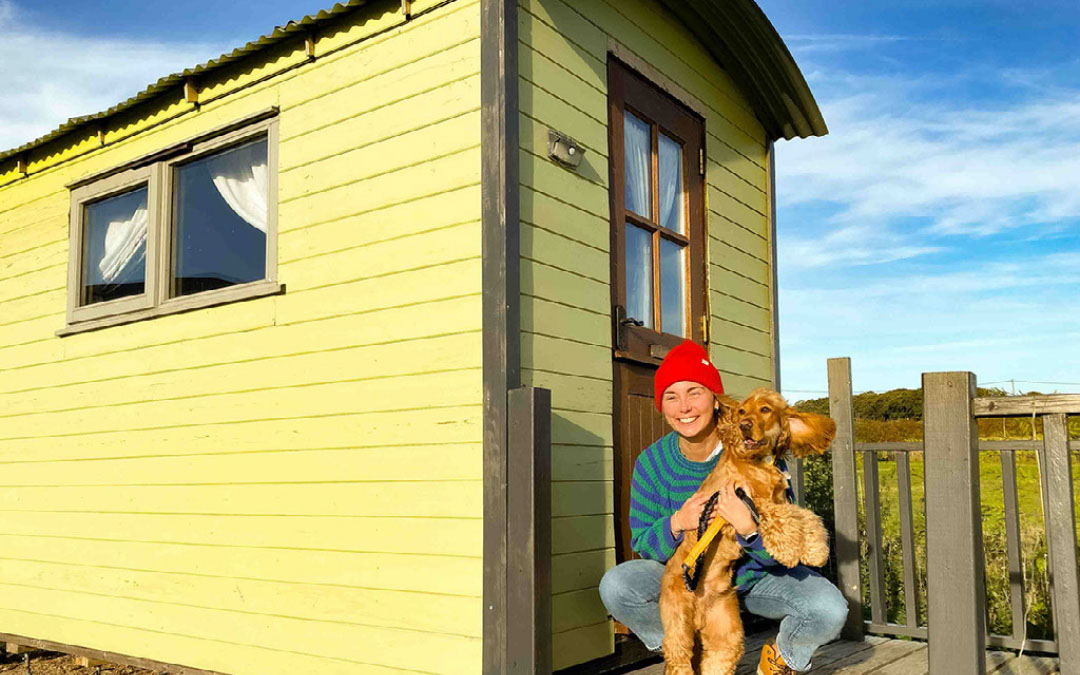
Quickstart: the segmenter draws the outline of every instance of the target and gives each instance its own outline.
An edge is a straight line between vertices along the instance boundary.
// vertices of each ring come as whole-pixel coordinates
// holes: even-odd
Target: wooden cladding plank
[[[279,222],[302,226],[324,223],[406,202],[422,194],[430,194],[441,189],[446,191],[475,184],[479,181],[479,149],[478,145],[442,156],[417,157],[416,163],[319,192],[304,198],[282,203],[279,207]]]
[[[262,419],[210,426],[188,423],[142,429],[132,428],[94,434],[71,434],[0,440],[0,460],[8,460],[117,457],[167,453],[188,454],[220,452],[223,447],[233,451],[264,450],[271,446],[278,450],[317,447],[400,445],[416,441],[418,414],[416,409],[385,411],[369,411],[313,418]],[[481,405],[473,405],[427,408],[423,415],[423,427],[437,430],[441,442],[476,442],[481,436]],[[566,434],[572,438],[585,436],[580,434]]]
[[[0,421],[20,415],[96,409],[153,402],[190,400],[204,396],[223,396],[263,390],[277,390],[288,396],[287,388],[325,383],[403,377],[402,386],[408,387],[408,377],[419,373],[480,368],[479,332],[470,332],[415,341],[343,348],[332,351],[263,358],[186,369],[174,367],[155,374],[107,377],[59,386],[42,385],[34,389],[0,394]]]
[[[279,198],[282,210],[291,202],[315,194],[330,192],[375,178],[386,176],[428,160],[458,154],[477,147],[479,140],[480,113],[478,109],[455,117],[336,154],[306,165],[299,171],[281,171],[279,175]],[[329,139],[331,146],[341,139]]]
[[[21,635],[37,635],[50,634],[63,635],[68,644],[88,645],[118,654],[131,654],[133,645],[137,645],[140,656],[154,655],[156,661],[221,672],[241,672],[254,666],[267,675],[284,675],[291,672],[317,672],[321,675],[349,675],[362,666],[366,672],[383,674],[400,673],[399,669],[357,663],[345,659],[319,657],[287,648],[263,648],[177,634],[160,633],[138,627],[118,626],[99,621],[78,619],[29,611],[0,609],[0,619],[6,627],[17,629]]]
[[[1058,413],[1044,416],[1044,458],[1047,480],[1045,487],[1050,510],[1045,514],[1052,543],[1047,553],[1054,558],[1051,566],[1055,637],[1060,649],[1061,671],[1063,675],[1080,673],[1080,584],[1080,577],[1078,573],[1073,485],[1073,460],[1068,448],[1068,431],[1066,415]]]
[[[927,583],[930,669],[934,672],[981,673],[985,671],[985,635],[984,562],[982,552],[982,523],[979,501],[978,436],[971,405],[975,394],[975,377],[971,372],[923,373],[927,547]]]
[[[605,98],[607,90],[606,39],[604,34],[560,3],[522,2],[518,17],[518,39],[537,53],[544,55],[554,61],[570,75],[591,86]],[[556,12],[560,18],[576,22],[574,27],[567,26],[548,12]],[[593,45],[591,49],[582,45],[581,41]]]
[[[732,322],[725,319],[713,318],[710,333],[710,339],[712,343],[726,345],[740,350],[749,351],[764,355],[770,353],[771,337],[763,331]]]
[[[713,289],[710,293],[710,309],[712,316],[757,329],[764,332],[768,332],[770,327],[770,314],[768,308],[756,305],[742,298],[733,296]]]
[[[552,592],[555,594],[581,590],[596,589],[605,572],[616,564],[615,553],[614,549],[598,549],[588,551],[558,555],[552,557]]]
[[[582,242],[587,245],[600,250],[609,251],[610,243],[610,224],[607,217],[583,210],[580,205],[566,199],[565,195],[549,195],[534,189],[527,185],[523,185],[520,194],[521,220]]]
[[[482,478],[480,447],[474,443],[416,444],[367,448],[352,447],[235,453],[224,448],[217,454],[191,455],[167,455],[73,461],[49,461],[43,458],[20,462],[3,462],[0,472],[0,486],[11,487],[22,485],[98,485],[119,486],[149,484],[170,484],[177,485],[260,481],[264,482],[313,481],[378,481],[477,480]]]
[[[466,666],[479,660],[480,639],[466,636],[364,626],[325,621],[318,622],[278,617],[271,620],[255,615],[171,604],[165,607],[143,601],[77,592],[18,587],[10,584],[0,584],[9,607],[33,607],[36,613],[85,621],[100,621],[104,615],[114,625],[259,647],[274,648],[284,644],[303,644],[305,650],[316,655],[348,659],[356,662],[410,668],[434,673],[473,672]]]
[[[560,517],[606,514],[611,512],[613,501],[613,486],[612,481],[578,481],[554,482],[551,487],[553,497],[552,502],[552,517]]]
[[[191,399],[142,402],[90,410],[78,409],[10,418],[4,423],[1,440],[100,433],[132,429],[147,429],[184,424],[216,425],[249,421],[326,416],[473,404],[481,401],[480,372],[477,368],[396,378],[349,381],[199,397]]]
[[[552,471],[554,480],[558,481],[569,480],[589,480],[594,481],[613,480],[613,471],[612,448],[604,446],[560,445],[553,445]]]
[[[274,570],[280,551],[322,551],[326,552],[481,557],[482,522],[476,513],[468,518],[292,516],[276,515],[262,516],[87,512],[83,513],[6,511],[2,536],[5,542],[4,557],[55,560],[55,555],[65,554],[59,561],[92,563],[79,557],[78,542],[84,542],[100,565],[177,571],[183,557],[175,558],[175,565],[166,564],[166,553],[172,556],[189,549],[193,566],[178,570],[199,571],[206,565],[209,574],[256,577],[268,573],[232,566],[235,556],[224,549],[242,549],[251,557],[261,555]],[[330,575],[335,578],[353,578],[347,585],[373,585],[350,575]],[[407,526],[416,537],[400,537],[401,528]],[[118,551],[127,551],[134,556],[125,564]],[[286,565],[278,573],[284,574],[297,568]],[[311,556],[281,555],[305,561]],[[115,544],[117,555],[108,547]]]
[[[859,563],[859,534],[855,453],[854,442],[851,366],[849,358],[828,359],[828,373],[830,416],[836,421],[837,431],[832,446],[835,521],[834,548],[836,552],[838,585],[848,603],[849,613],[841,636],[849,640],[861,640],[863,636],[862,597]]]
[[[520,266],[520,289],[522,294],[542,298],[542,299],[599,314],[610,310],[610,288],[606,283],[578,275],[569,271],[534,261],[523,259]],[[572,339],[581,340],[587,336],[583,333],[576,333],[566,336]],[[545,326],[536,326],[539,330],[544,331]],[[594,333],[591,337],[600,337]],[[603,341],[610,342],[610,337]]]
[[[612,653],[614,646],[614,635],[613,624],[606,620],[590,626],[578,628],[553,634],[553,666],[556,670],[592,660]]]
[[[109,330],[116,335],[116,343],[100,339],[104,331],[73,336],[62,341],[63,350],[56,349],[62,342],[57,340],[42,345],[35,355],[37,359],[23,367],[0,371],[0,391],[22,392],[77,384],[81,382],[103,382],[128,377],[152,377],[156,374],[174,373],[227,365],[258,362],[324,352],[337,352],[353,347],[371,347],[367,356],[379,355],[380,345],[397,341],[403,349],[421,350],[433,324],[449,335],[478,332],[480,325],[478,297],[468,296],[367,312],[354,316],[343,316],[315,322],[275,326],[273,306],[268,303],[245,303],[217,308],[205,313],[188,313],[186,322],[175,316]],[[179,341],[161,343],[168,334],[139,329],[161,321],[177,330]],[[126,345],[141,335],[147,338],[145,346],[125,350]],[[196,321],[201,318],[217,320],[227,327],[226,332],[215,334],[213,321]],[[180,337],[186,328],[189,332],[187,338]]]
[[[714,341],[710,346],[710,352],[718,369],[730,371],[748,376],[767,380],[771,376],[772,366],[770,357],[739,350]]]
[[[611,319],[605,312],[588,310],[540,297],[523,297],[521,309],[521,327],[523,331],[545,334],[549,336],[572,339],[591,344],[609,345],[611,340]]]
[[[189,485],[154,484],[125,486],[121,489],[97,486],[48,486],[6,487],[0,499],[0,510],[12,511],[99,512],[205,513],[210,514],[267,515],[308,515],[386,517],[435,517],[464,518],[481,516],[481,481],[465,480],[461,481],[434,481],[305,483]],[[575,502],[562,508],[578,508],[585,512],[600,512],[585,495],[575,495]]]
[[[455,44],[448,46],[438,45],[436,50],[420,55],[406,65],[378,72],[357,71],[355,61],[342,63],[343,67],[352,67],[354,73],[341,81],[351,84],[304,104],[284,108],[281,117],[281,130],[284,168],[316,159],[315,148],[304,148],[303,138],[334,132],[336,128],[361,138],[370,132],[359,128],[361,121],[373,116],[377,119],[394,110],[410,109],[412,114],[404,115],[398,124],[416,120],[415,109],[419,107],[429,114],[439,111],[441,105],[464,105],[473,95],[471,79],[479,72],[479,42],[466,36],[453,36]]]
[[[612,396],[612,384],[610,380],[601,380],[539,370],[526,370],[522,373],[523,379],[530,386],[546,388],[552,392],[552,406],[558,409],[566,409],[606,414],[610,413]]]
[[[522,331],[522,368],[569,374],[573,374],[600,379],[607,379],[611,378],[610,350],[607,346],[590,345],[528,332]]]
[[[555,165],[552,161],[521,151],[520,156],[520,178],[522,184],[540,192],[575,206],[587,212],[607,220],[608,202],[608,192],[606,187]]]
[[[601,600],[598,592],[593,588],[568,592],[554,595],[552,599],[552,632],[560,633],[577,628],[593,625],[604,621],[608,613]]]
[[[600,250],[569,238],[529,224],[522,224],[520,235],[520,252],[522,257],[567,271],[586,280],[594,281],[606,287],[610,284],[610,259],[607,250]],[[542,294],[535,292],[541,289],[533,289],[535,294]]]
[[[595,550],[614,549],[615,543],[613,514],[603,514],[552,518],[552,551],[553,555]]]
[[[169,605],[180,601],[190,606],[271,617],[284,615],[289,618],[456,634],[480,637],[479,614],[476,610],[479,597],[368,588],[330,587],[307,583],[288,583],[97,567],[75,564],[0,559],[0,570],[4,583],[30,589],[39,588],[125,598]],[[466,618],[476,613],[475,622]]]

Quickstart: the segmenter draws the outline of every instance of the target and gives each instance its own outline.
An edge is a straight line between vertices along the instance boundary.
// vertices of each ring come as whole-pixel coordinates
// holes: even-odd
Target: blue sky
[[[782,380],[785,395],[794,400],[823,394],[828,356],[852,356],[855,390],[918,387],[921,371],[973,370],[984,383],[1016,379],[1018,390],[1080,391],[1080,370],[1080,226],[1080,58],[1074,48],[1080,29],[1080,6],[1074,1],[932,0],[758,0],[801,65],[832,131],[826,138],[778,143],[778,185]],[[0,0],[0,83],[0,147],[8,149],[47,132],[67,118],[103,110],[167,74],[207,60],[270,31],[276,25],[331,5],[331,0],[267,0],[258,4],[195,0],[183,3],[124,0],[101,2]]]

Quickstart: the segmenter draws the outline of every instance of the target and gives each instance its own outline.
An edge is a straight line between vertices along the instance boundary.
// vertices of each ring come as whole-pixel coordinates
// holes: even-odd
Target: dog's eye
[[[768,413],[772,410],[767,406],[762,406],[759,410],[763,413]]]
[[[745,414],[745,410],[741,408],[738,410],[738,414],[742,415]]]

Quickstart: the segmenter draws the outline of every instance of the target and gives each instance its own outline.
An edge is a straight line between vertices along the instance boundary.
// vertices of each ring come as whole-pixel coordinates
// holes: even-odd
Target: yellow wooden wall
[[[19,178],[11,161],[0,165],[0,631],[207,669],[239,673],[478,672],[481,658],[482,510],[479,1],[459,0],[437,8],[435,0],[418,0],[405,26],[397,2],[378,2],[317,37],[318,55],[368,35],[372,38],[286,72],[280,70],[304,61],[302,42],[270,49],[203,83],[202,99],[223,98],[169,121],[192,106],[174,95],[109,121],[103,149],[95,135],[77,134],[33,153],[28,178]],[[53,335],[64,326],[68,245],[68,183],[273,105],[280,106],[279,275],[287,294],[65,337]]]
[[[613,631],[596,589],[603,571],[614,564],[612,473],[612,399],[607,112],[607,52],[614,39],[706,105],[708,242],[712,353],[728,390],[737,394],[770,383],[772,373],[767,204],[767,138],[736,85],[682,26],[653,0],[520,0],[519,34],[521,129],[521,269],[523,374],[526,383],[553,389],[553,621],[555,666],[562,667],[610,653]],[[577,172],[562,169],[546,158],[547,130],[550,126],[577,139],[587,151]]]

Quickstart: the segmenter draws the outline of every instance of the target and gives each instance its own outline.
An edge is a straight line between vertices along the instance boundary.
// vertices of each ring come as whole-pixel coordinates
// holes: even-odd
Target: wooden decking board
[[[925,642],[891,639],[868,635],[864,642],[837,641],[824,646],[816,653],[811,674],[855,675],[926,675],[928,671],[928,650]],[[1059,672],[1057,658],[1028,656],[1018,657],[1011,652],[989,651],[986,659],[987,673],[997,675],[1048,675]],[[748,635],[745,655],[736,670],[736,675],[755,675],[763,643],[775,634],[775,630]],[[634,675],[664,675],[664,663],[655,663],[641,669],[629,671]]]

